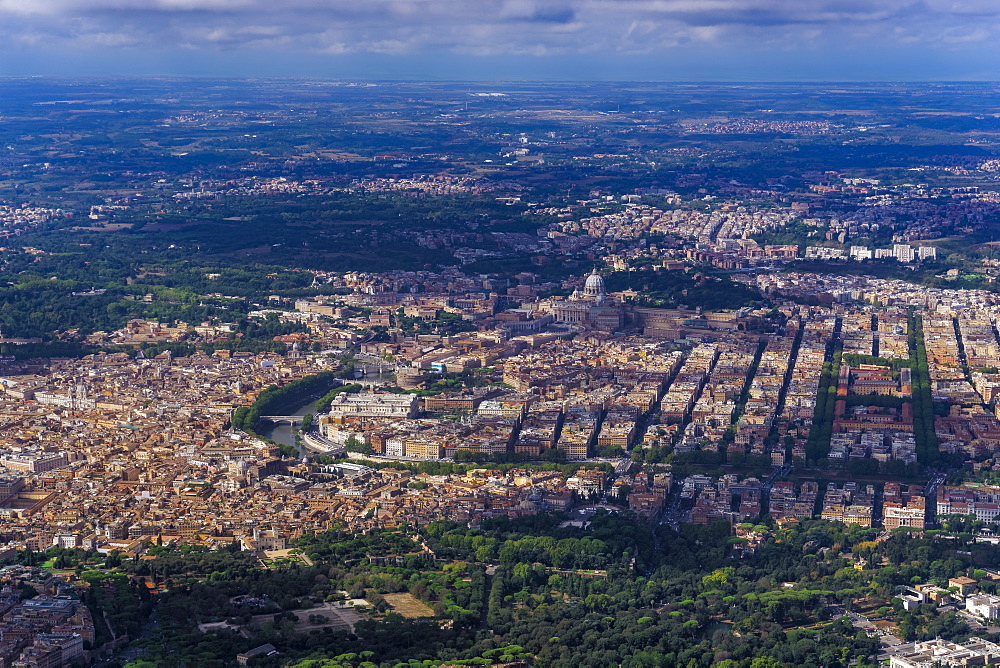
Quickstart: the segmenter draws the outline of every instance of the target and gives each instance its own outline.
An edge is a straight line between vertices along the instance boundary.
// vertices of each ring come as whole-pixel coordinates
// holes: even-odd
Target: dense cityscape
[[[996,128],[967,118],[993,100],[989,86],[850,88],[756,86],[746,98],[724,86],[481,86],[205,81],[105,82],[100,86],[11,79],[0,161],[0,666],[221,666],[718,666],[722,667],[991,665],[1000,662],[1000,316]]]

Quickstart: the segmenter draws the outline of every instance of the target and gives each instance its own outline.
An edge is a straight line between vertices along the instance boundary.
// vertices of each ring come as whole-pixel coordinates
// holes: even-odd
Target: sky
[[[363,79],[797,81],[806,80],[1000,80],[1000,3],[996,0],[0,0],[0,75],[319,77]]]

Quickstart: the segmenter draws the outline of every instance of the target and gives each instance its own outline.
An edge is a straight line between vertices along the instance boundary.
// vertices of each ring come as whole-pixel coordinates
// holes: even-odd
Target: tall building
[[[894,244],[892,251],[894,257],[901,262],[913,262],[916,258],[916,253],[914,248],[907,244]]]

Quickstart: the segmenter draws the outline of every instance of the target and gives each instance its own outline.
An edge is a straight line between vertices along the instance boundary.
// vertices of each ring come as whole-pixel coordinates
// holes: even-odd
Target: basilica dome
[[[586,280],[583,293],[585,297],[592,298],[604,297],[606,294],[605,282],[595,269],[591,275]]]

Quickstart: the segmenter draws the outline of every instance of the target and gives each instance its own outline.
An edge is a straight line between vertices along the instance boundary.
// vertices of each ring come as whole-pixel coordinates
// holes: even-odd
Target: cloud
[[[181,48],[212,53],[244,49],[313,52],[319,54],[372,53],[417,54],[430,50],[449,53],[565,55],[602,52],[651,53],[672,49],[697,48],[809,50],[835,46],[862,49],[874,42],[881,49],[916,44],[945,49],[955,45],[988,45],[1000,27],[1000,4],[992,0],[677,0],[0,0],[0,50],[33,49],[44,43],[50,48],[96,50]]]

